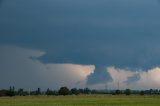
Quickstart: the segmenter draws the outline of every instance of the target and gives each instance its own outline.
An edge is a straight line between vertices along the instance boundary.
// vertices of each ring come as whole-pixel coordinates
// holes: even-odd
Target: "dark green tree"
[[[144,91],[140,91],[140,95],[142,96],[146,93]]]
[[[125,92],[126,95],[131,95],[131,90],[130,89],[126,89]]]
[[[61,87],[58,92],[60,96],[61,95],[65,95],[63,96],[68,95],[69,95],[70,92],[68,88],[66,87]]]
[[[56,91],[53,91],[48,88],[46,92],[44,93],[47,95],[56,95],[57,94]]]
[[[24,91],[22,90],[24,89],[20,88],[17,93],[18,95],[23,96]]]
[[[36,95],[41,95],[41,89],[39,87],[36,92]]]
[[[95,90],[91,90],[91,94],[96,94],[98,92]]]
[[[80,92],[76,89],[78,88],[72,88],[71,90],[71,94],[78,95],[79,93]]]
[[[117,95],[118,95],[122,92],[120,90],[116,90],[115,93]]]
[[[8,90],[4,89],[3,89],[1,90],[0,91],[0,97],[3,96],[7,96]]]
[[[91,90],[89,88],[85,88],[84,90],[84,94],[91,94]]]
[[[53,95],[51,93],[51,89],[50,91],[49,87],[45,93],[47,95]]]
[[[15,87],[14,86],[12,87],[10,86],[8,91],[7,94],[7,95],[11,97],[14,96],[15,96]]]

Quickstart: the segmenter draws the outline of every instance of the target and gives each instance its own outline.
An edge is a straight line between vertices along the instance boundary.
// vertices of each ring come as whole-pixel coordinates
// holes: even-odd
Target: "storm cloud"
[[[135,70],[143,70],[145,73],[148,70],[153,69],[160,66],[160,45],[159,41],[160,37],[160,33],[159,29],[160,25],[160,14],[158,14],[160,9],[159,3],[155,0],[142,0],[138,1],[128,0],[99,0],[101,1],[93,0],[83,0],[79,1],[75,0],[16,0],[9,0],[5,1],[3,0],[3,6],[1,6],[0,11],[1,16],[0,19],[0,45],[15,45],[22,48],[31,48],[28,50],[40,50],[36,56],[32,55],[27,56],[27,61],[32,62],[37,62],[45,66],[45,67],[50,64],[67,64],[76,67],[76,65],[85,66],[90,65],[95,68],[91,73],[86,75],[86,82],[88,86],[103,85],[106,83],[114,81],[112,74],[106,71],[106,67],[112,66],[117,67],[121,69],[126,69],[128,68],[135,72]],[[129,80],[125,82],[128,83],[132,80],[135,82],[140,78],[139,74],[135,74],[134,76],[128,76]],[[7,54],[3,49],[0,52],[0,53]],[[30,64],[26,67],[31,67]],[[24,52],[20,54],[26,54]],[[45,71],[47,69],[43,67]]]
[[[19,47],[15,46],[0,46],[0,51],[2,51],[0,54],[0,59],[1,57],[0,64],[1,70],[0,81],[0,85],[2,88],[6,88],[10,85],[13,85],[17,87],[22,87],[26,89],[35,89],[40,86],[43,90],[49,88],[57,89],[62,86],[67,86],[70,88],[74,87],[81,88],[89,87],[95,89],[105,89],[106,84],[107,85],[109,90],[110,89],[123,89],[129,88],[136,89],[156,88],[160,87],[159,82],[160,67],[155,67],[151,69],[147,70],[143,70],[139,69],[140,70],[125,69],[113,67],[109,66],[104,69],[106,73],[101,73],[104,72],[98,73],[94,73],[97,72],[94,65],[90,65],[70,64],[66,64],[44,63],[38,60],[39,56],[40,57],[47,53],[43,51],[24,48]],[[100,76],[98,78],[94,78],[96,77],[91,75],[96,74],[96,76]],[[90,80],[94,82],[95,83],[89,82],[87,82]]]
[[[111,86],[111,89],[118,89],[119,86],[119,89],[124,89],[128,88],[133,89],[148,89],[152,88],[155,89],[160,87],[159,81],[160,79],[159,75],[160,73],[160,68],[158,67],[153,68],[148,70],[135,70],[127,69],[123,69],[112,67],[107,67],[106,72],[107,70],[110,76],[111,76],[113,80],[112,81],[107,83],[110,88]]]
[[[2,51],[0,54],[0,65],[1,69],[0,80],[0,85],[2,88],[6,88],[10,86],[22,87],[26,89],[35,89],[38,87],[42,87],[40,88],[46,89],[49,87],[55,89],[57,89],[62,86],[67,86],[71,88],[74,87],[80,88],[81,87],[83,88],[87,86],[86,83],[87,76],[92,73],[95,68],[94,65],[88,65],[68,64],[46,64],[41,62],[36,59],[37,58],[45,54],[45,52],[41,51],[22,48],[14,46],[0,46],[0,51]]]

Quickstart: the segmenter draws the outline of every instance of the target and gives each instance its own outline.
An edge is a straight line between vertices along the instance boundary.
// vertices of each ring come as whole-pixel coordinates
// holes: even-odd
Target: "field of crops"
[[[104,95],[89,95],[85,96],[80,95],[82,96],[43,96],[29,97],[31,96],[25,97],[1,97],[0,100],[0,106],[160,106],[160,96],[121,96],[123,95],[119,96],[109,95],[108,96]]]

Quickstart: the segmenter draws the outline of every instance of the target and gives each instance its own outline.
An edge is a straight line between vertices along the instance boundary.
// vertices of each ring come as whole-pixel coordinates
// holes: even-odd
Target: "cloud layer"
[[[32,88],[30,89],[35,89],[38,87],[40,87],[44,89],[48,88],[57,89],[62,86],[67,86],[71,88],[74,87],[81,88],[88,87],[96,89],[105,89],[107,86],[107,89],[124,89],[128,88],[133,89],[141,89],[160,88],[160,69],[159,67],[155,67],[151,69],[147,70],[135,70],[118,68],[112,67],[108,67],[105,69],[107,73],[103,72],[101,74],[97,73],[96,72],[96,67],[93,65],[68,64],[43,63],[37,59],[47,53],[43,51],[29,49],[13,46],[0,46],[0,73],[1,71],[0,78],[0,86],[3,88],[7,88],[12,85],[13,87],[13,85],[19,88],[21,87],[27,89]],[[94,74],[98,74],[98,78],[94,78],[96,77],[92,75]],[[94,82],[98,82],[100,83],[95,83],[89,82],[87,82],[92,80]]]
[[[137,69],[141,68],[146,71],[154,67],[160,66],[160,41],[159,43],[160,35],[159,29],[160,25],[160,16],[159,12],[160,8],[158,0],[142,0],[138,1],[134,0],[99,0],[101,1],[93,0],[29,0],[0,0],[0,15],[1,13],[0,22],[0,45],[10,44],[34,49],[34,50],[25,49],[21,48],[21,50],[11,50],[9,54],[4,50],[0,51],[1,56],[0,60],[3,68],[7,70],[5,73],[9,72],[9,67],[17,71],[23,74],[21,70],[28,70],[24,72],[31,71],[29,73],[37,73],[37,70],[47,70],[46,67],[53,67],[53,62],[55,69],[57,63],[62,65],[66,64],[70,67],[78,67],[75,65],[79,64],[84,71],[84,65],[92,64],[96,66],[94,72],[87,77],[87,84],[93,86],[97,84],[102,85],[104,83],[112,81],[113,74],[117,72],[106,72],[106,66],[114,66],[119,68],[124,71],[126,66],[132,69]],[[137,74],[128,78],[127,82],[139,80],[140,76],[141,75]],[[28,67],[32,67],[36,71],[32,71]],[[18,54],[13,56],[12,52]],[[17,60],[15,63],[12,61]],[[34,78],[37,75],[33,75]],[[26,75],[30,74],[25,73]],[[36,51],[41,50],[43,51]]]
[[[154,66],[158,66],[160,61],[158,57],[160,56],[160,49],[159,45],[160,33],[159,29],[160,21],[159,23],[160,14],[158,14],[160,6],[157,0],[140,0],[142,1],[123,0],[119,1],[115,0],[103,0],[99,1],[95,0],[83,0],[79,1],[71,0],[68,1],[64,0],[27,0],[29,1],[23,0],[6,0],[8,1],[3,0],[3,5],[0,11],[1,16],[0,19],[0,44],[10,44],[19,45],[24,47],[28,47],[41,50],[46,51],[46,54],[42,56],[42,62],[66,63],[70,62],[76,64],[94,64],[99,67],[98,65],[105,65],[122,67],[143,68],[147,69]]]
[[[36,50],[26,49],[18,47],[12,46],[0,46],[0,72],[1,72],[0,77],[0,86],[3,88],[7,88],[12,85],[12,86],[21,87],[26,89],[28,88],[35,89],[39,87],[46,89],[48,87],[55,89],[57,89],[62,86],[75,87],[86,87],[86,79],[89,74],[92,73],[95,68],[94,65],[87,65],[67,64],[45,64],[36,59],[41,56],[42,56],[46,53],[45,52]]]
[[[160,88],[160,82],[159,84],[160,78],[160,68],[158,67],[156,67],[152,69],[145,71],[147,70],[138,70],[138,71],[127,69],[123,69],[112,67],[108,67],[107,70],[113,80],[112,81],[107,83],[109,88],[116,89],[124,89],[128,88],[133,89],[148,89],[152,88],[155,89]]]

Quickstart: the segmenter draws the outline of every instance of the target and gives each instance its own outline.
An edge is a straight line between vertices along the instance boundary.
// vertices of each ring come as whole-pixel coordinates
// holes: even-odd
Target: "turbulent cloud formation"
[[[94,74],[95,66],[93,65],[86,65],[70,64],[44,63],[38,60],[38,58],[46,54],[44,51],[35,50],[23,48],[15,46],[0,46],[0,52],[1,50],[0,57],[0,65],[1,69],[0,80],[0,85],[2,88],[6,88],[10,86],[11,85],[13,85],[17,87],[22,87],[26,89],[28,88],[35,89],[38,87],[45,89],[49,87],[50,88],[57,89],[62,86],[67,86],[71,88],[74,87],[81,88],[88,87],[96,89],[105,89],[106,85],[109,89],[124,89],[128,88],[135,89],[142,89],[159,88],[160,86],[159,79],[160,81],[160,68],[158,67],[153,68],[149,70],[135,70],[118,68],[112,67],[108,67],[105,69],[107,73],[100,73],[102,74],[97,73],[95,73],[99,75],[99,78],[95,78],[95,77],[91,75]],[[89,79],[93,81],[94,82],[99,82],[100,83],[96,83],[88,82]]]
[[[135,71],[127,69],[121,69],[113,67],[108,67],[107,70],[111,77],[112,77],[113,81],[107,83],[110,88],[118,89],[119,86],[119,89],[124,89],[128,88],[133,89],[148,89],[152,88],[155,89],[160,87],[160,82],[159,84],[160,76],[160,68],[158,67],[156,67],[152,69],[146,71],[142,70]]]
[[[99,67],[96,67],[96,68],[93,73],[90,74],[87,78],[87,84],[93,86],[95,84],[101,84],[112,81],[112,79],[108,72],[106,71],[105,67],[101,67],[103,66]]]
[[[1,50],[0,57],[0,65],[1,69],[0,80],[0,86],[6,88],[12,85],[16,86],[17,87],[29,88],[34,89],[38,87],[45,89],[48,87],[52,88],[57,89],[62,86],[75,87],[86,87],[86,79],[88,75],[92,73],[95,67],[92,65],[87,65],[67,64],[45,64],[36,59],[41,56],[42,56],[46,53],[42,51],[39,51],[35,50],[20,48],[21,47],[9,46],[0,46],[0,52]]]
[[[40,77],[37,71],[31,71],[30,67],[35,68],[35,70],[46,70],[54,68],[60,65],[68,69],[64,65],[71,67],[80,68],[84,70],[91,65],[93,69],[90,73],[85,75],[86,76],[88,86],[93,86],[97,85],[102,87],[104,84],[112,81],[116,83],[114,74],[117,75],[116,68],[112,71],[106,71],[106,67],[111,66],[118,67],[121,73],[123,76],[123,80],[127,85],[131,82],[137,82],[143,77],[138,74],[131,75],[136,69],[140,70],[141,68],[144,72],[148,72],[149,69],[153,69],[160,66],[160,41],[159,43],[160,36],[160,16],[159,12],[160,8],[159,4],[157,0],[91,0],[0,0],[0,45],[16,45],[22,47],[20,52],[15,53],[15,49],[12,55],[12,51],[9,55],[6,50],[1,50],[0,53],[5,56],[1,56],[0,61],[5,60],[1,63],[2,69],[2,73],[6,73],[3,68],[5,67],[15,69],[15,73],[19,71],[22,74],[21,70],[28,70],[34,73],[29,76]],[[122,73],[128,67],[134,71],[128,70],[126,76],[122,74]],[[23,62],[14,62],[8,60],[18,60]],[[27,68],[23,68],[26,61]],[[24,49],[22,49],[27,47],[34,50]],[[12,66],[4,66],[9,63]],[[38,82],[37,80],[32,79],[33,81]],[[23,74],[29,75],[27,72]],[[21,65],[16,65],[17,63]],[[82,82],[77,80],[75,81]]]

